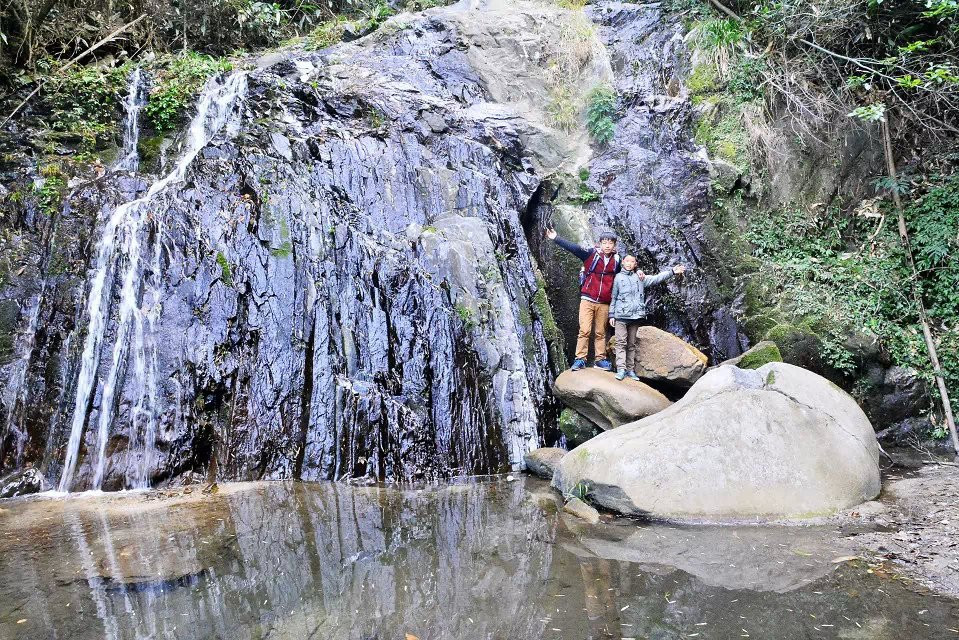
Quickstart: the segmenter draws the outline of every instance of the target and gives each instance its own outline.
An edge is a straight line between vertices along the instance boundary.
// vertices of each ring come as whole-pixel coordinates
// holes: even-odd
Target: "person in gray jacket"
[[[661,283],[677,275],[684,273],[685,268],[681,263],[652,276],[636,272],[637,261],[634,256],[628,255],[622,260],[621,271],[614,279],[611,302],[609,310],[610,323],[615,329],[615,343],[617,374],[617,380],[622,380],[626,377],[639,381],[639,376],[635,373],[634,364],[637,357],[636,350],[636,338],[638,328],[646,324],[646,311],[645,288]]]

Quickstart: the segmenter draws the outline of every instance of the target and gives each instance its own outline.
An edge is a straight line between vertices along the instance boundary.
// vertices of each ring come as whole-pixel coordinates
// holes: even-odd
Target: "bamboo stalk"
[[[913,276],[912,290],[915,302],[919,310],[921,327],[936,381],[946,421],[955,451],[959,456],[959,440],[948,392],[942,372],[935,344],[928,321],[927,313],[921,295],[919,284],[919,275],[911,249],[910,241],[904,217],[904,210],[898,191],[894,186],[892,192],[894,203],[897,211],[899,239],[907,256]],[[888,119],[888,115],[881,125],[887,170],[893,185],[897,184],[897,173],[894,161]]]

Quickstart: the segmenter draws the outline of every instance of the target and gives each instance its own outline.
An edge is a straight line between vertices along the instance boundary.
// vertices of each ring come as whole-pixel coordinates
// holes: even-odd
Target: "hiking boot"
[[[640,377],[632,370],[626,372],[626,377],[627,377],[633,380],[640,381]]]
[[[616,379],[621,381],[622,380],[626,377],[627,373],[625,369],[620,368],[617,372],[616,377]]]
[[[583,369],[586,365],[586,361],[583,359],[575,359],[571,366],[571,371],[577,371]]]
[[[612,364],[608,360],[604,359],[602,360],[596,361],[594,366],[603,370],[608,371],[612,371]]]

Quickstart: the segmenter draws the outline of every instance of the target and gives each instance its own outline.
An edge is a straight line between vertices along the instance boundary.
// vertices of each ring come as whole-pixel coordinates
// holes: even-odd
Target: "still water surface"
[[[361,487],[342,484],[246,483],[222,485],[214,495],[147,492],[34,498],[0,502],[0,639],[99,639],[156,638],[405,640],[407,634],[423,640],[690,638],[958,638],[959,602],[918,592],[858,561],[834,561],[849,554],[848,542],[832,528],[790,527],[682,527],[617,520],[590,526],[557,511],[554,495],[542,481],[525,477],[512,482],[498,478],[418,488]]]

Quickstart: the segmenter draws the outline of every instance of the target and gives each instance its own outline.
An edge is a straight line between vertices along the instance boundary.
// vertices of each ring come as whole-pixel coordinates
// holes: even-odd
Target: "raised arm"
[[[563,238],[557,234],[555,230],[551,229],[547,229],[546,232],[547,237],[553,240],[558,245],[571,253],[583,261],[587,260],[591,254],[591,250],[582,247]]]

